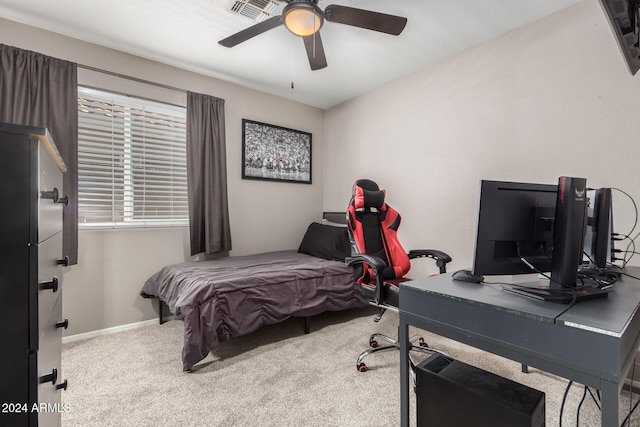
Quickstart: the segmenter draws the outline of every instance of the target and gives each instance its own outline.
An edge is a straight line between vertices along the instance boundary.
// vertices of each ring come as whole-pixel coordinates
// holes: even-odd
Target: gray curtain
[[[0,44],[0,121],[4,122],[48,128],[68,170],[64,177],[64,193],[70,197],[69,205],[64,208],[64,219],[63,244],[64,252],[69,258],[71,264],[76,264],[78,256],[77,211],[77,144],[78,124],[77,101],[77,64],[36,53]]]
[[[202,253],[215,253],[231,250],[231,239],[229,222],[227,190],[226,149],[224,100],[206,95],[187,92],[187,169],[191,255]]]

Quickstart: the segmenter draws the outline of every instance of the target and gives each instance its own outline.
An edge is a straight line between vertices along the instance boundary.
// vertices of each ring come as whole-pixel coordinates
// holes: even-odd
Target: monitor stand
[[[555,303],[568,304],[585,300],[601,298],[607,298],[609,290],[590,286],[583,286],[579,288],[569,288],[561,289],[549,287],[548,281],[539,281],[520,283],[504,287],[505,291],[511,293],[543,301],[551,302]]]

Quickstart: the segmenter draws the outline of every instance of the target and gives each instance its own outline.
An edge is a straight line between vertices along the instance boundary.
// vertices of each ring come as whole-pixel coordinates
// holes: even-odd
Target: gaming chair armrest
[[[438,250],[428,249],[422,249],[418,250],[413,250],[409,251],[408,255],[410,259],[425,257],[431,258],[435,260],[441,274],[446,273],[446,264],[452,261],[452,258],[446,253]]]
[[[382,259],[378,257],[373,255],[363,254],[355,254],[345,259],[345,263],[349,266],[353,266],[353,264],[364,263],[371,267],[376,275],[377,277],[379,274],[383,269],[387,267],[386,263]]]
[[[345,263],[350,267],[356,264],[363,263],[368,265],[372,269],[375,276],[376,286],[374,298],[374,301],[376,305],[380,302],[382,294],[382,272],[388,265],[380,258],[374,255],[362,254],[355,254],[345,259]]]

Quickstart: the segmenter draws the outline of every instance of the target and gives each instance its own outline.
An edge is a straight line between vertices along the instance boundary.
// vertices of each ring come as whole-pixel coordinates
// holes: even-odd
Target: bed
[[[184,338],[182,354],[183,371],[188,371],[208,355],[209,351],[232,338],[250,333],[265,325],[281,322],[292,317],[308,318],[326,311],[335,311],[367,306],[367,302],[355,286],[352,271],[343,261],[350,251],[346,228],[337,226],[331,219],[342,219],[325,212],[323,223],[313,223],[309,225],[298,250],[288,250],[202,261],[194,261],[166,266],[145,281],[140,294],[146,298],[156,298],[167,305],[172,314],[184,318]],[[308,333],[308,324],[305,320],[305,328]]]

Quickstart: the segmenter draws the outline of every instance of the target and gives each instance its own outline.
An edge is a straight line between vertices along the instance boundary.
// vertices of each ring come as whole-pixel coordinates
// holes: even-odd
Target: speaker
[[[481,427],[545,427],[545,394],[540,391],[453,359],[435,353],[415,367],[417,422],[417,427],[464,427],[468,426]]]

